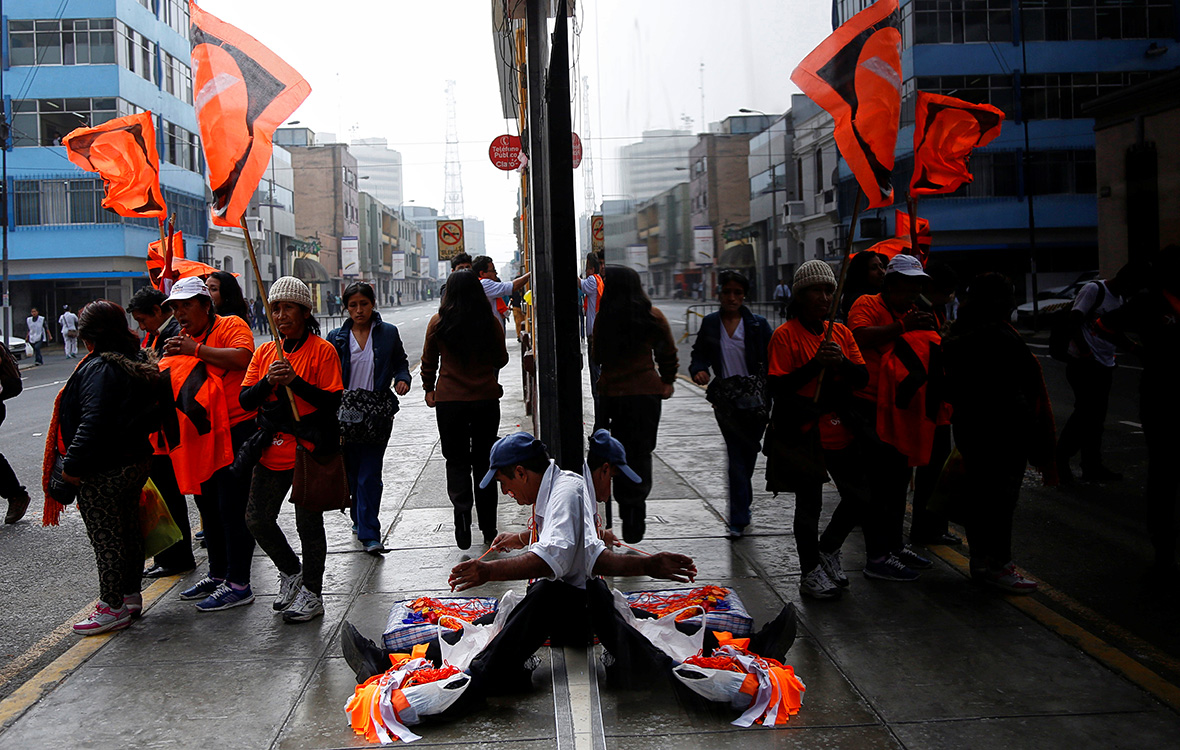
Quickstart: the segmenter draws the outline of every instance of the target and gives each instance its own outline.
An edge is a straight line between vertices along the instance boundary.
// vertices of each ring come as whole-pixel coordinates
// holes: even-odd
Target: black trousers
[[[0,497],[7,499],[11,499],[19,495],[24,488],[20,483],[6,458],[0,453]],[[0,401],[0,424],[3,424],[6,414],[6,409],[4,403]]]
[[[857,441],[841,450],[824,450],[825,465],[840,494],[840,501],[822,535],[819,531],[823,484],[818,484],[796,492],[793,530],[803,573],[810,573],[819,563],[819,551],[830,554],[840,549],[857,524],[863,524],[870,499],[870,481],[866,472],[862,441]],[[874,530],[865,526],[866,547]]]
[[[963,456],[969,502],[964,525],[968,536],[971,568],[997,570],[1012,561],[1012,534],[1014,515],[1027,462],[1024,446],[1006,450],[1004,446],[976,446],[959,440],[959,447]]]
[[[1176,565],[1177,539],[1177,497],[1180,486],[1180,434],[1176,430],[1176,421],[1180,416],[1180,398],[1176,394],[1174,385],[1169,382],[1156,382],[1145,373],[1141,394],[1141,419],[1147,446],[1148,463],[1146,489],[1148,531],[1155,553],[1155,565],[1164,568]]]
[[[169,511],[182,534],[182,539],[153,557],[155,565],[181,570],[189,570],[195,567],[187,503],[184,495],[180,492],[171,459],[168,455],[154,455],[151,460],[149,477],[161,494]]]
[[[646,501],[652,489],[652,454],[656,446],[659,423],[662,409],[662,398],[658,395],[607,396],[599,394],[599,410],[601,423],[625,448],[628,464],[642,480],[637,484],[622,476],[613,479],[613,496],[618,503],[624,541],[632,544],[641,541],[645,533]]]
[[[1063,462],[1080,452],[1083,471],[1099,469],[1102,465],[1101,443],[1112,384],[1114,368],[1104,366],[1091,359],[1070,359],[1066,369],[1067,379],[1074,393],[1074,410],[1061,432],[1057,448],[1059,462]]]
[[[209,575],[214,578],[225,579],[240,585],[248,585],[251,581],[251,565],[256,541],[246,526],[246,509],[249,492],[249,482],[238,479],[227,466],[214,473],[212,477],[201,485],[201,494],[195,498],[202,518],[209,561]],[[256,429],[254,420],[246,420],[231,427],[231,441],[235,456],[242,444]]]
[[[946,533],[949,528],[947,519],[929,510],[926,505],[933,494],[944,465],[951,452],[951,425],[942,425],[935,428],[934,442],[929,463],[915,470],[912,520],[910,533],[911,539],[934,538]]]
[[[909,482],[912,474],[907,458],[890,445],[879,440],[866,441],[865,449],[867,472],[870,477],[870,500],[865,519],[866,555],[872,561],[902,549],[904,545],[903,530]],[[875,432],[877,409],[875,402],[857,398],[852,400],[857,410]]]
[[[498,490],[494,482],[479,490],[478,485],[488,470],[490,451],[498,436],[500,413],[499,400],[492,399],[475,401],[454,401],[438,402],[435,407],[441,447],[446,463],[447,486],[449,498],[455,510],[457,523],[461,514],[470,515],[473,504],[476,510],[480,530],[486,535],[497,532],[497,514]]]

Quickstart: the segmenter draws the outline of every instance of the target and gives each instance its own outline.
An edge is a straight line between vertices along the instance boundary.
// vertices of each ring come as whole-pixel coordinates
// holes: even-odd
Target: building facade
[[[799,263],[810,259],[839,260],[843,254],[843,233],[837,202],[838,153],[834,136],[834,123],[832,117],[804,95],[793,95],[791,112],[794,125],[794,136],[792,146],[792,168],[797,198],[787,202],[785,213],[786,230],[794,247],[798,249]]]
[[[9,0],[5,5],[3,85],[11,131],[7,164],[11,301],[15,319],[22,322],[33,305],[53,320],[64,303],[75,308],[101,296],[123,304],[147,279],[145,260],[149,243],[160,238],[155,219],[125,219],[100,208],[104,189],[99,175],[83,171],[69,162],[60,139],[75,129],[150,110],[155,123],[160,164],[160,180],[166,202],[186,240],[187,254],[195,258],[208,229],[204,171],[193,100],[187,1],[177,0],[77,0],[61,6],[36,0]],[[15,335],[23,334],[23,322],[11,327]]]
[[[670,297],[683,288],[684,283],[698,274],[691,273],[690,264],[693,241],[688,182],[681,182],[639,205],[637,213],[637,233],[640,242],[647,245],[648,284],[655,296]]]
[[[621,192],[632,197],[639,202],[645,201],[685,180],[685,171],[688,166],[688,153],[698,138],[689,130],[659,129],[642,132],[642,140],[619,148]]]
[[[353,139],[350,145],[350,151],[357,160],[359,178],[365,182],[364,189],[388,207],[398,211],[404,201],[402,158],[401,153],[388,147],[388,141],[384,138]]]
[[[791,111],[775,119],[768,128],[750,139],[747,167],[749,186],[750,216],[749,233],[755,237],[756,276],[751,278],[753,298],[771,299],[779,278],[790,280],[795,268],[802,262],[802,253],[799,245],[788,232],[784,216],[788,203],[798,200],[797,170],[793,169],[794,119]]]

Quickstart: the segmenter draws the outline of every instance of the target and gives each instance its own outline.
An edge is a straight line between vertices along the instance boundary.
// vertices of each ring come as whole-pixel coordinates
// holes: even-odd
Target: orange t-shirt
[[[824,340],[824,334],[813,334],[796,319],[791,319],[779,327],[772,336],[769,348],[769,376],[786,375],[804,366],[814,357]],[[821,444],[826,449],[834,450],[844,448],[852,442],[853,435],[842,423],[838,415],[833,412],[819,418]],[[833,341],[839,345],[845,357],[855,364],[866,364],[849,328],[836,322],[833,331]],[[802,397],[814,397],[818,376],[798,391]]]
[[[199,344],[212,348],[228,348],[245,349],[251,352],[255,350],[253,333],[246,322],[237,316],[223,316],[217,315],[211,329],[202,337],[193,339]],[[255,416],[256,412],[243,410],[239,402],[239,393],[247,370],[228,370],[207,364],[208,371],[222,379],[228,414],[231,427]]]
[[[310,334],[303,345],[286,356],[296,375],[314,387],[324,391],[335,392],[343,390],[340,360],[335,348],[321,337]],[[287,433],[276,431],[271,445],[264,450],[261,459],[262,465],[274,471],[291,470],[295,465],[295,437]],[[245,387],[252,386],[266,377],[271,363],[277,359],[274,341],[264,343],[255,352],[241,385]],[[298,413],[302,416],[314,412],[316,408],[296,395],[295,400]],[[284,389],[277,388],[267,397],[268,402],[287,398]],[[303,440],[303,445],[309,449],[315,447]]]
[[[880,294],[862,296],[853,303],[848,315],[848,329],[855,330],[859,328],[890,325],[899,320],[901,316],[895,315],[885,304]],[[864,388],[856,392],[855,396],[876,402],[878,390],[878,380],[881,357],[892,349],[893,342],[878,347],[865,349],[862,353],[868,372],[868,383]]]

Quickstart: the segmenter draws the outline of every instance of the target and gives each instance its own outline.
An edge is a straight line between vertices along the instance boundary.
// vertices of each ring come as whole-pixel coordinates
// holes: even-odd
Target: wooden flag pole
[[[861,209],[863,191],[858,184],[857,192],[854,201],[852,217],[845,254],[831,308],[829,312],[828,324],[823,343],[830,343],[833,339],[835,319],[840,306],[840,301],[844,290],[848,269],[853,252],[853,245],[855,237],[855,232]],[[826,367],[818,374],[814,402],[818,402],[827,368]]]
[[[245,237],[250,260],[260,297],[263,303],[266,317],[270,327],[275,344],[278,361],[286,361],[282,346],[282,339],[272,315],[272,309],[262,281],[251,236],[244,215],[241,224]],[[299,423],[300,417],[293,392],[287,387],[282,388],[287,394],[291,406],[295,421]]]
[[[907,195],[907,208],[909,212],[909,220],[910,222],[909,231],[911,242],[911,254],[915,257],[921,258],[918,240],[919,235],[917,213],[917,198],[912,195]]]

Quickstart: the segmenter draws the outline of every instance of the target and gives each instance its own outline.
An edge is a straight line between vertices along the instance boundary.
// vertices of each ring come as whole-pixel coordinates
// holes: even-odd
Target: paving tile
[[[449,748],[464,747],[478,737],[480,747],[496,742],[513,748],[534,741],[550,742],[555,735],[553,708],[552,677],[548,660],[544,658],[534,674],[534,691],[524,694],[488,699],[488,706],[455,721],[434,719],[412,728],[422,738],[414,747],[444,745]],[[277,747],[283,750],[317,750],[330,748],[373,747],[354,734],[343,706],[355,688],[355,676],[341,657],[324,660],[299,698],[289,719],[282,728]]]
[[[325,561],[324,586],[323,591],[328,594],[347,594],[355,590],[367,576],[371,566],[380,561],[367,554],[355,543],[345,551],[329,551]],[[277,568],[261,549],[256,548],[251,569],[251,587],[255,594],[261,596],[277,594],[279,589]],[[207,566],[202,564],[197,571],[187,577],[184,582],[169,596],[174,596],[186,587],[199,580],[207,573]],[[300,550],[295,537],[289,535],[294,550],[299,554]]]
[[[253,750],[270,746],[300,693],[302,685],[316,666],[315,659],[287,659],[269,658],[264,661],[220,658],[203,660],[200,667],[178,673],[176,664],[161,661],[134,665],[86,666],[79,670],[36,705],[14,725],[0,734],[0,749],[25,750],[32,748],[153,748],[215,745],[220,750]],[[129,631],[103,648],[101,655],[135,631]],[[214,731],[224,719],[229,723],[220,731]]]
[[[647,518],[645,540],[680,539],[714,536],[723,536],[725,527],[714,511],[703,500],[693,499],[691,500],[649,500],[646,505]]]
[[[960,721],[897,723],[893,725],[894,731],[908,749],[921,750],[929,748],[1022,747],[1043,750],[1076,750],[1080,748],[1129,749],[1174,747],[1180,735],[1180,717],[1161,709],[1154,712],[1065,716],[1030,716],[1010,718],[984,718],[974,721]]]
[[[384,557],[383,563],[371,569],[367,577],[360,585],[364,592],[408,591],[417,588],[446,589],[450,570],[460,562],[479,557],[487,548],[478,542],[468,551],[459,550],[452,542],[449,546],[390,550]],[[500,556],[493,552],[487,559]]]
[[[839,748],[843,750],[879,750],[902,747],[893,738],[885,727],[874,726],[806,729],[794,726],[793,720],[788,726],[773,728],[753,727],[744,729],[735,727],[728,730],[694,732],[691,736],[664,734],[656,732],[638,735],[608,736],[606,746],[610,750],[710,750],[723,747],[741,750],[745,748]]]
[[[694,538],[686,541],[676,538],[653,538],[636,545],[648,553],[669,552],[684,554],[692,557],[702,580],[717,578],[755,577],[757,573],[745,557],[739,553],[731,542],[723,538]]]
[[[919,631],[823,635],[825,647],[844,672],[886,721],[921,721],[1061,713],[1085,714],[1095,711],[1142,711],[1156,705],[1145,693],[1117,677],[1039,625],[989,628],[960,624]]]

